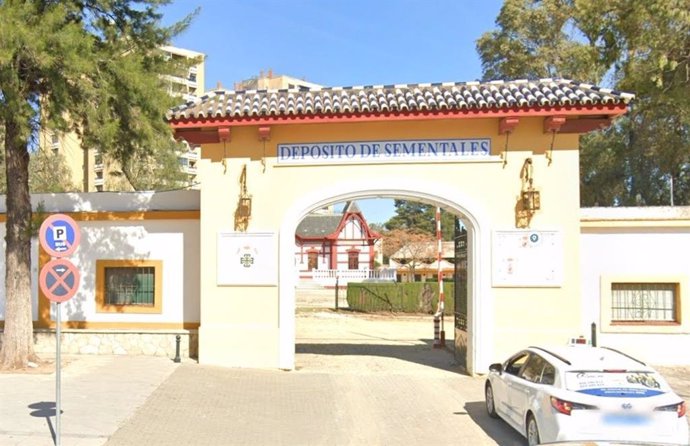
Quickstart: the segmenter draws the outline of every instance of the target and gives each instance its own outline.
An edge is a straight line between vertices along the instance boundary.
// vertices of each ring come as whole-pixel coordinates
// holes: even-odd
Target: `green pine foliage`
[[[428,204],[406,200],[397,199],[394,201],[395,211],[395,215],[388,220],[384,225],[386,231],[392,231],[398,229],[408,231],[412,233],[423,233],[436,237],[436,224],[435,220],[436,210],[436,206]],[[453,240],[455,220],[455,216],[442,209],[441,212],[441,227],[443,240],[448,241]]]
[[[0,368],[23,368],[35,357],[32,340],[30,268],[30,224],[32,220],[29,190],[29,153],[42,126],[60,132],[75,131],[86,148],[99,148],[102,154],[120,162],[126,177],[132,176],[131,160],[141,154],[150,154],[157,140],[171,139],[171,130],[163,118],[173,99],[165,92],[163,75],[176,73],[180,69],[157,49],[189,24],[191,16],[171,27],[162,27],[159,8],[171,2],[164,0],[0,0],[0,131],[4,136],[4,159],[6,171],[7,208],[6,263],[7,273],[4,339],[0,353]]]
[[[140,150],[128,159],[122,170],[123,175],[134,190],[171,190],[189,186],[187,176],[181,169],[177,153],[188,150],[183,144],[167,139],[160,139],[152,144],[146,151]]]

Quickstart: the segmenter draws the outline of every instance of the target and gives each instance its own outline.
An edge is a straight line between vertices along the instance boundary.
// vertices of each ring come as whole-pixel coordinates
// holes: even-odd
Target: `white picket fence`
[[[336,280],[339,286],[345,285],[349,282],[378,281],[387,281],[394,282],[396,279],[396,268],[386,268],[384,269],[372,270],[368,269],[350,270],[316,269],[312,271],[313,276],[313,281],[323,286],[331,287],[336,285]]]

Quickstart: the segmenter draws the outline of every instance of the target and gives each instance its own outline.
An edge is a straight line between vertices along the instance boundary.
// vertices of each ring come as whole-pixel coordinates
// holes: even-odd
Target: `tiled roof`
[[[312,215],[308,215],[301,221],[296,230],[296,235],[303,237],[325,237],[332,234],[337,229],[339,224],[342,219],[342,215]]]
[[[443,110],[470,110],[565,106],[611,105],[626,104],[633,99],[635,95],[563,79],[542,79],[533,81],[527,80],[454,83],[444,83],[315,88],[307,91],[298,89],[233,91],[221,90],[207,92],[204,96],[169,110],[166,117],[170,120],[200,119],[207,118],[243,119],[271,116],[303,116],[327,114],[406,112]]]

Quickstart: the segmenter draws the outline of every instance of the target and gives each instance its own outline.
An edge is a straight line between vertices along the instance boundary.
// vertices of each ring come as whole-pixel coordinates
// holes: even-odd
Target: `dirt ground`
[[[360,373],[385,372],[393,370],[397,372],[419,372],[421,366],[426,366],[426,373],[458,373],[462,371],[454,359],[451,349],[440,349],[432,347],[434,336],[433,317],[423,315],[369,314],[355,313],[348,310],[335,311],[327,309],[319,309],[311,311],[298,311],[296,319],[296,369],[304,371],[340,371],[350,373]],[[451,330],[451,318],[445,317],[447,338],[452,339]],[[452,347],[451,340],[447,344]]]
[[[26,374],[50,374],[55,373],[55,365],[56,361],[54,355],[39,355],[39,361],[30,363],[28,367],[21,369],[4,370],[0,368],[0,374],[15,374],[19,373]],[[68,365],[73,361],[73,357],[67,356],[62,356],[61,359],[62,369]]]
[[[323,304],[322,308],[298,308],[296,323],[296,369],[305,372],[335,372],[354,374],[389,373],[442,374],[465,374],[454,358],[452,351],[453,333],[452,318],[445,316],[446,349],[433,349],[433,317],[429,315],[402,315],[389,313],[365,314],[342,310],[336,312]],[[686,401],[690,401],[690,363],[676,366],[652,365],[663,376],[678,395]],[[687,416],[690,424],[690,412]]]

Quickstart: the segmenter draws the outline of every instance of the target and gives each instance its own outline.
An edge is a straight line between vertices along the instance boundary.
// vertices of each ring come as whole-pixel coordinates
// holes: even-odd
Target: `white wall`
[[[604,215],[612,210],[599,211],[599,221],[593,221],[592,210],[582,210],[586,216],[581,236],[582,309],[583,317],[582,334],[589,338],[593,321],[597,324],[597,344],[617,348],[653,364],[687,364],[690,359],[690,321],[687,317],[687,309],[690,304],[690,290],[685,286],[690,280],[690,262],[687,257],[690,252],[690,224],[661,212],[655,213],[660,220],[643,222],[633,215],[626,215],[630,210],[621,209],[619,215]],[[611,326],[606,316],[606,290],[611,280],[647,282],[664,281],[680,282],[681,316],[680,324],[675,326],[633,326],[629,327]]]
[[[111,221],[79,222],[82,233],[80,246],[70,259],[80,270],[82,279],[77,294],[63,305],[63,320],[99,322],[199,322],[199,251],[198,247],[199,225],[198,220],[151,220],[149,221]],[[96,260],[159,260],[163,261],[162,290],[163,302],[161,314],[104,313],[96,313],[95,292]]]
[[[117,215],[110,212],[141,212],[199,210],[199,193],[195,191],[175,191],[176,192],[53,194],[35,195],[31,197],[35,207],[39,202],[47,213],[70,212],[87,212],[92,213],[87,221],[76,220],[81,230],[81,242],[74,254],[67,258],[77,266],[81,274],[80,286],[75,296],[61,305],[63,321],[163,323],[200,322],[200,279],[199,220],[194,218],[174,219],[137,219],[128,214],[128,219],[119,219]],[[96,260],[124,259],[152,260],[163,261],[162,314],[106,313],[97,313],[95,299]],[[38,243],[35,237],[32,242],[32,295],[33,319],[38,320]],[[0,225],[0,236],[3,240],[0,261],[0,320],[5,318],[5,268],[4,247],[5,223]],[[4,212],[5,199],[1,199],[0,212]],[[51,310],[51,319],[55,320],[55,305]]]

